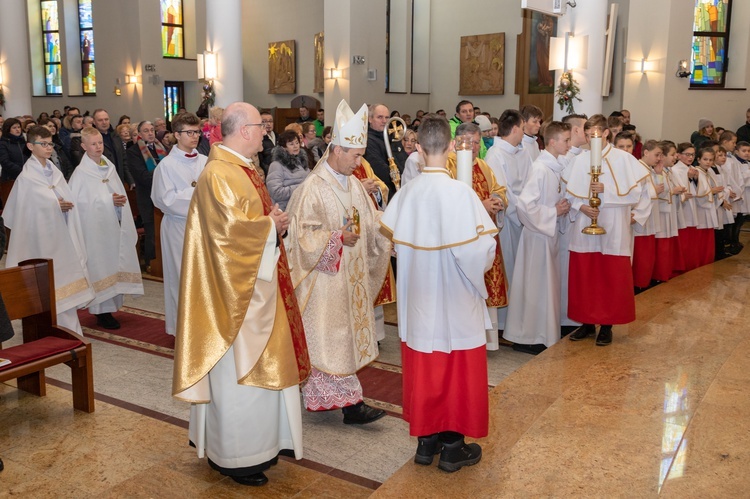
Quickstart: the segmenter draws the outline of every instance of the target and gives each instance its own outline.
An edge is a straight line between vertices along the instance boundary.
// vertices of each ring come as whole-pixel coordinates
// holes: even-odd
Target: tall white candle
[[[457,179],[472,188],[472,171],[473,167],[472,160],[472,150],[456,150],[457,160]]]
[[[600,171],[602,163],[602,137],[591,137],[590,141],[591,159],[591,165],[592,169],[596,169]]]

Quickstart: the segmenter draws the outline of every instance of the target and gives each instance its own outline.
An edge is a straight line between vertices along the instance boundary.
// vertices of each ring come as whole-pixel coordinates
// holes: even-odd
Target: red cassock
[[[655,260],[652,278],[661,282],[666,282],[673,276],[684,272],[685,266],[678,237],[671,237],[669,238],[657,238],[655,242]]]
[[[439,352],[423,353],[410,348],[402,341],[401,346],[402,353],[403,409],[403,417],[410,425],[410,435],[415,436],[424,436],[446,431],[454,431],[473,438],[481,438],[488,435],[489,414],[487,360],[486,346],[465,350],[455,350],[450,353]]]
[[[569,276],[569,298],[568,315],[571,320],[587,324],[626,324],[636,320],[634,292],[630,256],[605,255],[601,253],[582,253],[570,251]]]
[[[698,254],[698,266],[708,265],[714,262],[715,256],[715,234],[713,228],[709,228],[705,229],[696,229],[696,247]]]

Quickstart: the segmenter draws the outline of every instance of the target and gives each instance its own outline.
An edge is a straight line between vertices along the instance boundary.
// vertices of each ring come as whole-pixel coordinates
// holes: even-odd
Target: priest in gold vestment
[[[302,433],[299,385],[310,372],[303,328],[281,239],[288,226],[288,216],[271,203],[269,195],[249,157],[260,151],[265,131],[257,109],[241,101],[227,107],[222,122],[223,144],[214,145],[205,168],[197,182],[188,212],[185,235],[175,351],[173,394],[179,399],[192,402],[189,431],[190,441],[196,446],[199,457],[207,456],[209,464],[221,473],[244,485],[259,486],[269,481],[262,471],[275,464],[280,453],[302,458]]]
[[[337,109],[331,145],[311,174],[294,192],[287,207],[290,218],[289,236],[284,240],[289,253],[290,269],[304,324],[312,368],[310,376],[302,391],[306,409],[313,411],[342,408],[345,424],[366,424],[381,418],[384,412],[364,404],[362,387],[355,372],[375,360],[378,354],[373,305],[383,284],[390,257],[391,243],[377,230],[380,215],[360,181],[353,175],[365,150],[367,138],[367,109],[364,105],[355,115],[343,100]]]

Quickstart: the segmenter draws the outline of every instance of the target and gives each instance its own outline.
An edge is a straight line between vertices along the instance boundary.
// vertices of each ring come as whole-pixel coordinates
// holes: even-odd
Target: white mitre
[[[332,135],[331,144],[349,148],[365,148],[367,144],[368,118],[368,109],[365,103],[355,115],[345,100],[342,100],[337,107],[336,112]]]

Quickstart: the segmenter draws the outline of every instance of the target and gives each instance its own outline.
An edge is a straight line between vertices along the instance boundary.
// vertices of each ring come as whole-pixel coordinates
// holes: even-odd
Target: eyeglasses
[[[267,124],[274,123],[274,120],[270,119],[266,120],[262,120],[263,125],[264,124]]]
[[[198,136],[202,133],[201,132],[200,130],[185,130],[181,131],[174,132],[176,133],[183,133],[187,135],[189,137],[193,137]]]
[[[263,123],[259,123],[255,124],[246,124],[242,126],[249,127],[257,126],[259,127],[263,127],[266,125]]]
[[[684,153],[679,153],[681,154],[688,157],[694,157],[695,155],[695,153],[690,153],[682,152]]]
[[[46,148],[51,148],[55,145],[54,144],[53,142],[43,142],[35,141],[31,144],[39,145]]]

